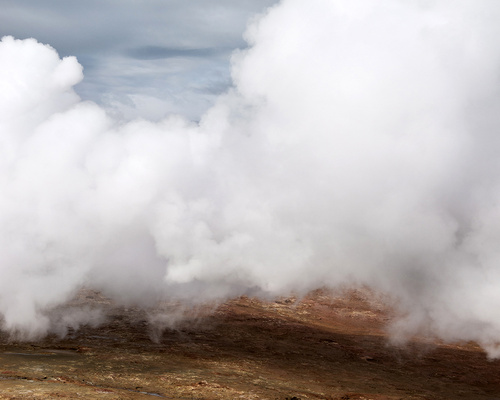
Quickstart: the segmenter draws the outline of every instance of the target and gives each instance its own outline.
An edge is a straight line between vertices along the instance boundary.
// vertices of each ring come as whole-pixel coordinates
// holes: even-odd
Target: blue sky
[[[233,50],[246,46],[242,36],[249,19],[275,4],[278,0],[213,0],[166,0],[89,0],[85,1],[63,0],[0,0],[0,36],[11,35],[19,39],[32,37],[55,48],[61,56],[75,55],[84,67],[85,79],[75,88],[82,98],[94,101],[127,118],[139,116],[155,120],[172,113],[180,113],[195,121],[212,104],[218,94],[226,90],[230,82],[230,57]]]

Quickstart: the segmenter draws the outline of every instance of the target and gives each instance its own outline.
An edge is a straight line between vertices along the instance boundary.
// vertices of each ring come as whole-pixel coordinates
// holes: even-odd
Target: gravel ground
[[[500,399],[500,361],[488,361],[483,351],[475,343],[443,344],[424,338],[415,338],[403,346],[390,345],[384,329],[393,316],[390,308],[369,290],[359,289],[333,293],[320,289],[301,299],[290,297],[267,302],[244,297],[221,304],[186,310],[175,304],[163,304],[158,309],[145,311],[132,308],[115,307],[112,302],[95,292],[82,291],[70,307],[83,305],[100,310],[108,317],[99,327],[84,326],[76,331],[70,329],[64,338],[49,336],[37,342],[17,342],[4,334],[0,337],[0,399],[156,399],[254,399],[287,400],[324,399],[330,400],[463,399],[491,400]]]

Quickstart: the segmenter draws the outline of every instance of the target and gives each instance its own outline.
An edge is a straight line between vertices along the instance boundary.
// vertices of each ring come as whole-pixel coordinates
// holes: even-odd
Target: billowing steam
[[[404,315],[392,329],[400,335],[422,332],[450,340],[476,340],[494,356],[500,356],[500,28],[500,5],[494,1],[383,1],[285,0],[248,28],[249,49],[233,55],[233,87],[195,124],[175,115],[156,124],[142,120],[120,123],[95,104],[81,101],[71,88],[82,79],[82,68],[73,57],[60,59],[55,50],[32,39],[21,41],[6,36],[0,44],[0,309],[4,329],[30,336],[46,333],[52,324],[48,311],[70,299],[81,286],[99,290],[119,302],[147,306],[167,297],[195,303],[244,294],[281,295],[294,291],[300,293],[325,285],[365,284],[396,297]]]

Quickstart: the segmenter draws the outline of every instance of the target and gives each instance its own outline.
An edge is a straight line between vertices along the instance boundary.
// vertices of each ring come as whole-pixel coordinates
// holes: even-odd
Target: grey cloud
[[[103,104],[103,96],[128,95],[128,82],[133,81],[134,92],[185,105],[182,114],[191,116],[200,113],[201,107],[190,105],[203,81],[213,81],[213,76],[223,71],[225,75],[219,82],[229,82],[229,60],[232,49],[246,46],[242,36],[249,18],[278,2],[278,0],[243,0],[238,2],[223,0],[206,1],[202,0],[183,1],[179,0],[145,0],[140,2],[133,0],[89,0],[84,2],[71,0],[26,1],[0,0],[0,36],[11,35],[20,39],[32,37],[55,48],[61,56],[75,55],[85,70],[85,79],[76,89],[83,98]],[[184,58],[183,69],[170,72],[156,61],[165,61],[173,58]],[[164,84],[150,86],[150,75],[156,75]],[[180,86],[185,90],[184,100],[178,101],[182,96]],[[175,97],[164,99],[170,93],[175,93]],[[168,82],[171,90],[165,90],[164,85]]]
[[[125,54],[133,58],[143,60],[149,60],[180,57],[185,58],[198,58],[215,57],[223,55],[227,56],[234,49],[217,47],[211,48],[186,48],[176,47],[148,46],[133,48],[125,52]]]
[[[31,36],[41,41],[50,43],[60,52],[70,52],[77,55],[82,51],[87,52],[113,51],[118,48],[136,46],[190,47],[194,48],[221,45],[228,47],[237,47],[242,44],[241,34],[245,27],[247,19],[252,15],[275,3],[277,0],[263,0],[251,2],[199,1],[160,1],[154,0],[138,2],[130,0],[120,1],[50,1],[41,2],[31,0],[20,2],[0,0],[2,11],[0,18],[0,35]]]

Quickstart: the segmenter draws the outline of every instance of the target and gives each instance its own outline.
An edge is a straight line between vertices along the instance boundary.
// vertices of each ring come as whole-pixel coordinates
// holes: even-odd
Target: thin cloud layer
[[[246,46],[241,37],[249,17],[275,4],[278,0],[228,1],[224,0],[204,1],[170,1],[150,0],[138,2],[130,0],[116,1],[110,0],[78,2],[74,1],[54,0],[42,2],[29,0],[21,2],[6,0],[0,0],[0,36],[11,35],[20,39],[33,37],[43,43],[50,43],[63,56],[76,55],[86,70],[86,78],[76,89],[83,99],[95,101],[126,120],[141,117],[158,120],[170,113],[178,113],[196,121],[212,105],[218,95],[229,87],[229,59],[233,49]]]
[[[498,357],[500,269],[498,265],[500,182],[498,178],[498,80],[500,29],[495,22],[500,11],[495,2],[387,2],[383,3],[286,0],[251,25],[245,36],[251,47],[233,54],[233,87],[196,124],[173,116],[156,123],[143,120],[119,123],[94,103],[80,101],[71,88],[81,77],[81,68],[74,58],[59,59],[54,49],[31,40],[2,39],[0,50],[0,104],[1,159],[0,180],[3,195],[0,205],[0,308],[4,328],[28,337],[46,333],[55,325],[50,313],[83,286],[98,290],[117,301],[146,307],[169,297],[189,304],[245,294],[268,296],[301,293],[319,287],[355,284],[368,285],[395,298],[401,315],[391,327],[395,341],[420,332],[447,340],[476,340],[494,357]]]

